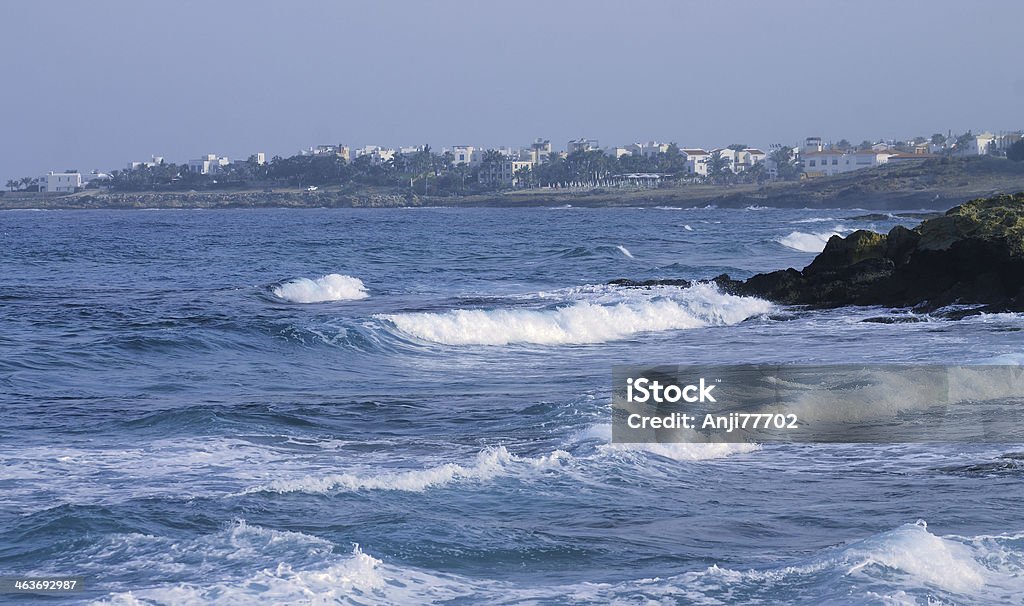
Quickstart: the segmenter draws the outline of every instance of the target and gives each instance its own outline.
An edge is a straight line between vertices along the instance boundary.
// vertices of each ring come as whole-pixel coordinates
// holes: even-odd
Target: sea
[[[0,211],[0,577],[79,577],[79,592],[54,594],[0,593],[2,604],[632,604],[1024,604],[1024,445],[995,443],[726,443],[618,444],[611,441],[612,368],[623,364],[1023,364],[1020,314],[975,315],[959,320],[886,308],[801,309],[723,293],[704,280],[807,265],[831,235],[917,225],[919,217],[851,209],[579,208],[460,208]],[[633,288],[608,284],[618,279],[694,279],[694,285]]]

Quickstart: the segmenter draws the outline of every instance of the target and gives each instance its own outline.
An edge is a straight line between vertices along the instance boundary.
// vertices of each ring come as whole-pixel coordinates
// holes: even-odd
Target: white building
[[[485,165],[478,176],[481,183],[493,185],[516,186],[518,181],[517,173],[522,169],[532,167],[535,163],[529,158],[531,150],[525,150],[512,156],[505,155],[501,161]]]
[[[989,132],[985,132],[977,135],[962,145],[958,145],[956,152],[957,156],[972,156],[985,155],[990,153],[990,145],[994,148],[998,146],[996,142],[998,137]]]
[[[215,154],[208,154],[198,159],[190,160],[188,164],[189,171],[201,174],[215,174],[220,171],[221,167],[227,166],[230,162],[229,158],[225,157],[221,157]]]
[[[552,153],[552,147],[550,141],[545,139],[537,138],[531,145],[531,159],[536,163],[544,162]]]
[[[806,151],[801,154],[804,168],[804,173],[810,177],[819,176],[830,176],[851,170],[850,167],[851,155],[838,150],[824,150],[820,151]]]
[[[650,141],[646,143],[636,143],[626,146],[627,151],[632,155],[637,156],[642,156],[648,158],[653,158],[662,153],[667,153],[669,148],[669,144]]]
[[[579,138],[581,139],[570,140],[567,144],[567,153],[571,154],[571,153],[579,151],[588,151],[601,150],[597,139],[591,139]]]
[[[890,157],[896,155],[889,151],[863,150],[844,152],[835,149],[815,152],[806,152],[801,155],[804,173],[809,177],[824,176],[829,176],[877,166],[887,163]]]
[[[765,161],[768,155],[761,150],[756,148],[746,148],[735,153],[735,165],[734,169],[739,173]]]
[[[455,145],[450,151],[453,156],[453,164],[457,166],[463,164],[472,166],[479,165],[481,153],[473,146]]]
[[[164,162],[164,158],[160,157],[153,155],[155,156],[151,156],[151,160],[147,162],[141,162],[133,161],[128,164],[128,170],[134,170],[141,167],[151,168],[157,166],[158,166]]]
[[[353,151],[354,155],[353,160],[357,159],[364,156],[369,156],[371,163],[375,165],[379,165],[384,164],[392,160],[395,154],[395,150],[390,148],[384,148],[373,145],[368,145]]]
[[[80,173],[72,172],[58,173],[51,171],[40,180],[40,191],[55,193],[73,193],[82,186],[82,177]]]
[[[807,137],[803,146],[800,150],[801,155],[802,153],[820,152],[824,150],[821,137]]]
[[[404,156],[407,155],[414,155],[421,152],[425,149],[423,145],[418,145],[414,146],[401,146],[397,151],[397,153]]]
[[[710,153],[703,149],[697,148],[686,148],[681,150],[681,153],[684,157],[686,163],[687,171],[690,174],[706,177],[708,173],[707,162],[710,157]]]
[[[316,155],[335,155],[346,160],[346,162],[350,160],[350,150],[348,146],[340,145],[318,145],[301,151],[300,154],[304,156]],[[257,163],[261,164],[264,162],[259,162]]]

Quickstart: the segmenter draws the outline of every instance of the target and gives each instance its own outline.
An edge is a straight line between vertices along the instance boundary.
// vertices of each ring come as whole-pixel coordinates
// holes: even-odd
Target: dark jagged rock
[[[882,316],[866,318],[860,321],[866,323],[893,324],[916,323],[924,321],[921,317],[914,315],[896,315],[892,316]]]
[[[609,285],[640,288],[644,287],[663,286],[672,286],[687,287],[692,285],[691,280],[679,279],[665,279],[659,280],[655,279],[638,281],[627,279],[617,279],[608,282]]]
[[[742,282],[723,274],[714,280],[724,290],[737,294],[762,297],[780,303],[829,308],[851,305],[877,305],[891,307],[913,307],[920,311],[931,311],[953,304],[973,307],[950,311],[951,317],[983,312],[1024,311],[1024,193],[970,201],[950,210],[942,216],[925,221],[912,230],[897,225],[886,235],[860,229],[846,237],[833,236],[819,255],[802,272],[792,268],[754,276]]]

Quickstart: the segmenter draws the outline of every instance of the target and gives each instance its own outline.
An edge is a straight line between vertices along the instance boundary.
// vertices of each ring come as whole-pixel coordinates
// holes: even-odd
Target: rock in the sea
[[[758,296],[782,303],[827,307],[854,305],[877,305],[932,310],[952,304],[981,305],[978,311],[1024,311],[1024,193],[971,201],[950,210],[943,216],[927,220],[913,230],[898,226],[885,235],[859,229],[846,237],[833,236],[819,255],[801,271],[790,269],[756,275],[745,281],[737,281],[724,274],[714,280],[727,290],[739,294]]]
[[[833,235],[824,249],[804,270],[787,269],[754,276],[744,281],[735,280],[724,274],[714,279],[723,289],[736,294],[761,297],[781,303],[819,307],[835,307],[851,305],[876,305],[892,307],[912,307],[922,311],[931,311],[955,303],[974,308],[950,311],[947,315],[957,317],[979,312],[1024,311],[1024,193],[970,201],[942,215],[925,221],[913,230],[897,225],[887,235],[860,229],[844,238]],[[633,287],[649,287],[657,285],[688,286],[687,280],[653,280],[637,281],[621,279],[610,284]]]

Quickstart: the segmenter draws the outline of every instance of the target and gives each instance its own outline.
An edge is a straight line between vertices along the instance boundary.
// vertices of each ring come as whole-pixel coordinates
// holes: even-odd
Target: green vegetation
[[[25,177],[18,179],[9,179],[5,185],[11,192],[17,191],[16,190],[29,192],[38,191],[40,183],[39,178]]]
[[[967,238],[975,238],[1002,242],[1015,257],[1024,257],[1024,192],[1013,195],[1003,195],[969,201],[948,211],[945,216],[928,221],[920,227],[922,237],[921,248],[946,249],[954,242]]]
[[[508,184],[487,177],[509,159],[494,149],[486,151],[480,165],[455,164],[451,152],[438,154],[425,145],[422,150],[411,154],[396,154],[387,162],[375,163],[370,156],[361,156],[350,162],[335,154],[298,155],[285,158],[277,156],[261,166],[254,158],[221,167],[207,175],[191,171],[187,165],[167,163],[112,172],[108,185],[111,190],[123,192],[213,190],[252,188],[340,186],[344,188],[387,187],[410,194],[446,196],[482,194],[508,188]],[[697,178],[687,173],[687,162],[674,142],[664,152],[649,156],[627,155],[617,158],[598,150],[578,151],[565,156],[553,153],[537,164],[517,170],[515,177],[517,187],[568,187],[581,184],[602,185],[619,175],[635,173],[654,173],[660,175],[665,186]],[[727,167],[728,163],[719,153],[714,174],[709,180],[715,183],[751,183],[767,180],[767,173],[762,169],[734,175]],[[784,170],[785,178],[794,178],[796,173]]]

